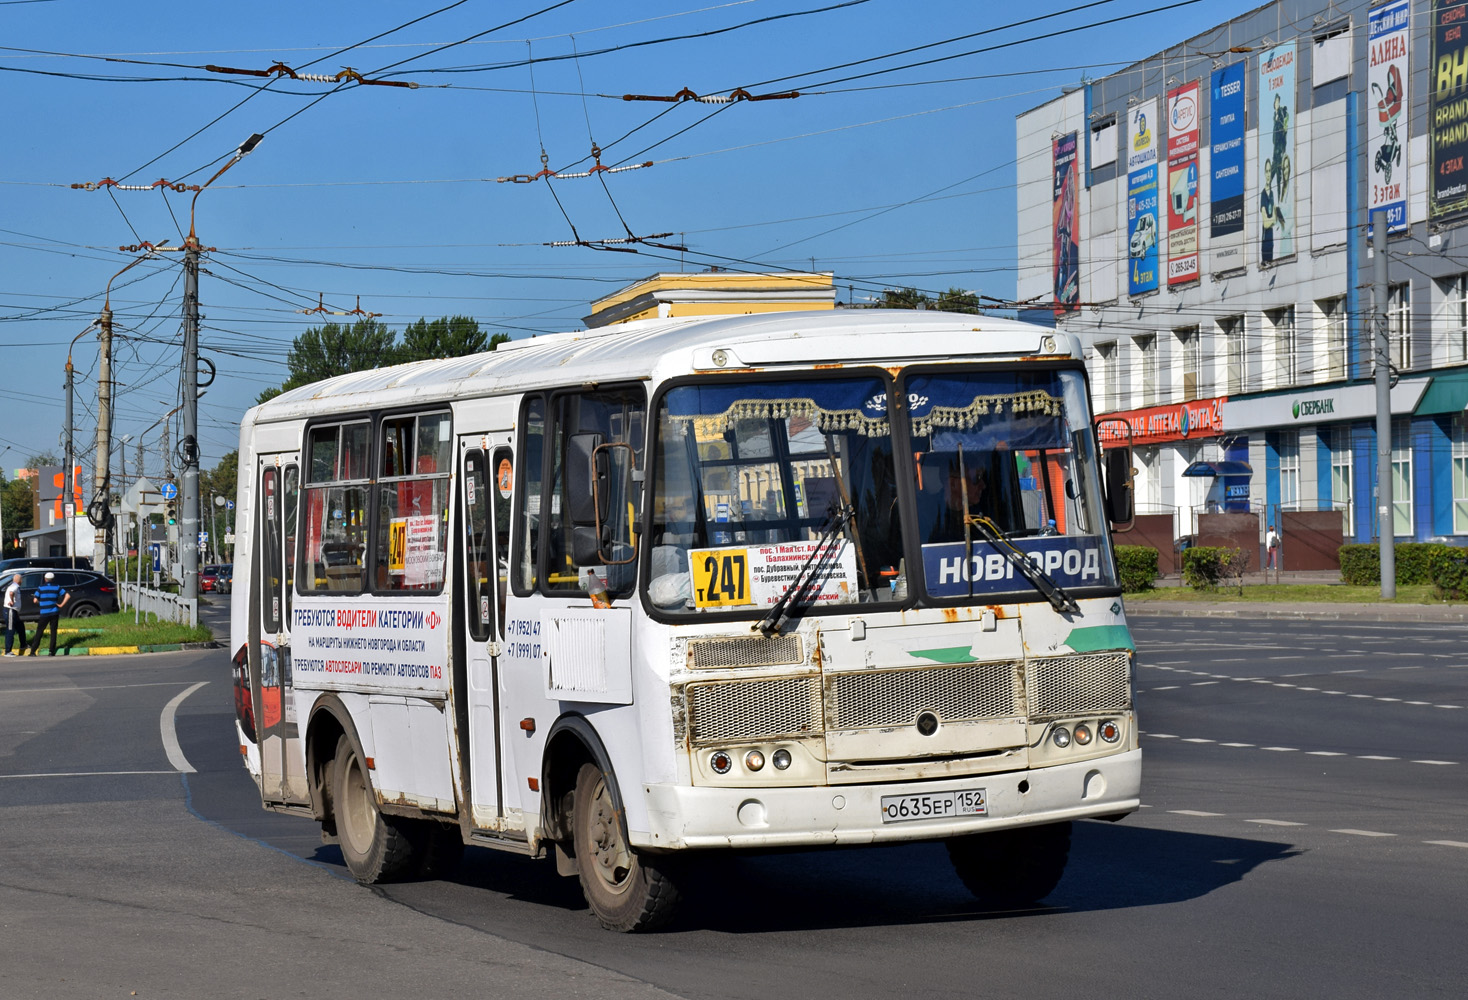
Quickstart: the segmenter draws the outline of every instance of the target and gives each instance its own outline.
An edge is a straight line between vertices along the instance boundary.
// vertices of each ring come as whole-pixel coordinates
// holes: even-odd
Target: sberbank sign
[[[1292,413],[1294,418],[1308,417],[1334,414],[1335,397],[1321,397],[1294,401],[1292,407]]]

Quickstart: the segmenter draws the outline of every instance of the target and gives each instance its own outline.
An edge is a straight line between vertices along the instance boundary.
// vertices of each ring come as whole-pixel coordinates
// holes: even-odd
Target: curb
[[[157,644],[122,646],[59,648],[54,656],[81,656],[118,655],[195,650],[215,649],[222,648],[218,642],[189,642],[185,643]],[[52,655],[38,652],[34,658]]]
[[[1351,621],[1459,624],[1468,624],[1468,611],[1447,611],[1423,606],[1421,611],[1408,606],[1400,608],[1380,609],[1366,607],[1358,609],[1347,607],[1342,609],[1253,606],[1236,608],[1180,603],[1162,606],[1127,607],[1128,618],[1151,617],[1167,618],[1190,617],[1205,617],[1218,618]]]

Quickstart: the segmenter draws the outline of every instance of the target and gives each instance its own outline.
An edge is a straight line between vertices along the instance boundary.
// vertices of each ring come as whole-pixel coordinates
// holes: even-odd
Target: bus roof
[[[760,368],[793,365],[830,365],[1035,356],[1080,356],[1079,342],[1069,335],[1035,325],[986,316],[914,310],[833,310],[672,319],[650,319],[596,329],[539,336],[500,344],[496,350],[458,358],[417,362],[344,374],[286,392],[252,409],[245,422],[284,420],[319,415],[324,409],[378,408],[563,385],[618,381],[682,371]]]

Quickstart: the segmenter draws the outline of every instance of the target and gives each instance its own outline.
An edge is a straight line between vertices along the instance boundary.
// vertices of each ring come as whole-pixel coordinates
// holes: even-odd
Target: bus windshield
[[[795,583],[800,606],[904,604],[920,585],[927,598],[1041,599],[1032,584],[1000,547],[1007,545],[1064,588],[1116,586],[1099,498],[1096,455],[1081,372],[1066,370],[946,371],[908,374],[903,385],[909,420],[894,427],[884,380],[847,374],[678,386],[663,395],[656,420],[656,466],[646,584],[649,603],[665,615],[767,610]],[[914,485],[911,491],[897,489],[902,476]]]
[[[898,510],[893,440],[884,381],[874,376],[716,383],[676,387],[663,395],[657,418],[656,473],[648,587],[649,602],[664,613],[753,610],[770,608],[798,576],[805,586],[802,603],[822,605],[890,602],[907,597],[896,588],[903,547]],[[840,531],[827,531],[833,520],[843,518]]]
[[[905,379],[916,484],[914,529],[921,552],[925,593],[932,598],[974,597],[1026,591],[1031,586],[1000,547],[1016,550],[1056,583],[1066,587],[1116,586],[1109,540],[1100,505],[1095,448],[1081,373],[1067,370],[920,373]]]

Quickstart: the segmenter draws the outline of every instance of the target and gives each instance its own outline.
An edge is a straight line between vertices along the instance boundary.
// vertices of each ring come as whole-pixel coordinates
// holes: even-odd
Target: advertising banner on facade
[[[1430,149],[1428,215],[1434,221],[1468,210],[1468,168],[1464,165],[1468,154],[1468,70],[1468,0],[1435,0],[1432,4],[1432,43],[1429,103],[1429,145]]]
[[[1103,447],[1113,444],[1147,445],[1217,436],[1222,433],[1222,409],[1227,397],[1211,397],[1183,403],[1149,407],[1106,414],[1105,419],[1098,423],[1097,432]],[[1130,437],[1122,426],[1123,420],[1130,429]]]
[[[1052,212],[1054,312],[1058,315],[1078,308],[1079,298],[1078,234],[1075,225],[1078,163],[1077,159],[1078,139],[1076,131],[1053,139],[1053,187]]]
[[[1210,164],[1211,182],[1209,195],[1211,207],[1209,240],[1210,246],[1210,270],[1214,274],[1244,267],[1243,242],[1245,210],[1245,63],[1239,62],[1215,71],[1211,74],[1210,131],[1211,149]]]
[[[1296,86],[1296,47],[1293,41],[1265,51],[1259,58],[1259,99],[1260,115],[1258,169],[1260,262],[1267,264],[1294,254],[1295,210],[1295,189],[1293,183],[1294,121]]]
[[[1389,234],[1407,230],[1407,172],[1404,153],[1408,138],[1409,24],[1410,0],[1399,1],[1369,11],[1368,74],[1368,157],[1371,164],[1368,188],[1368,220],[1374,220],[1378,212],[1385,210]]]
[[[1168,118],[1168,249],[1167,282],[1169,286],[1184,284],[1199,279],[1198,238],[1198,214],[1200,203],[1198,177],[1199,85],[1195,82],[1176,88],[1167,96]]]
[[[1127,152],[1128,160],[1128,293],[1134,296],[1157,290],[1158,285],[1159,230],[1158,209],[1158,150],[1156,138],[1157,104],[1156,99],[1143,102],[1129,110],[1128,117]]]

